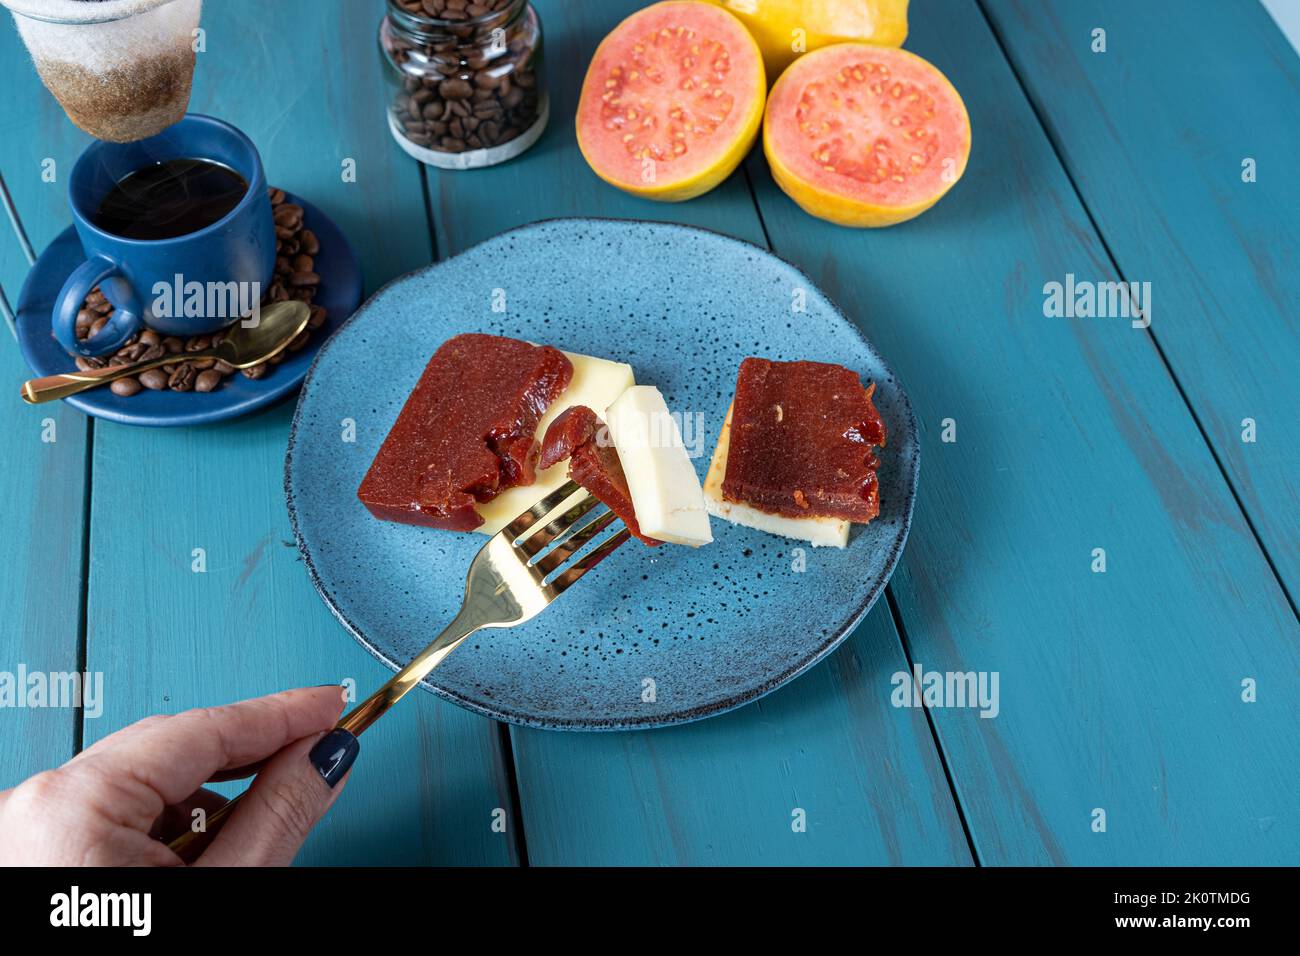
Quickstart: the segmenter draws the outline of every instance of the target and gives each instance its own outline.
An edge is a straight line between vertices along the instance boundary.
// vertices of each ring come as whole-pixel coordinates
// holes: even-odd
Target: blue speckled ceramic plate
[[[322,278],[315,301],[329,311],[325,325],[313,334],[306,348],[291,354],[267,376],[256,381],[237,374],[226,380],[220,388],[208,393],[143,390],[132,397],[117,396],[103,386],[63,400],[88,415],[128,424],[150,426],[184,426],[219,421],[244,415],[280,400],[299,386],[322,342],[351,315],[360,301],[362,289],[361,269],[347,240],[335,224],[317,208],[292,194],[288,199],[303,206],[305,225],[317,234],[321,248],[316,267]],[[53,337],[51,326],[52,306],[68,275],[86,258],[74,228],[69,226],[46,248],[31,269],[21,291],[16,318],[20,349],[35,377],[76,370],[74,362]]]
[[[286,495],[296,538],[315,585],[335,615],[356,639],[394,670],[421,650],[458,611],[467,567],[485,538],[381,522],[368,515],[355,490],[429,358],[444,339],[472,330],[511,336],[631,363],[639,383],[658,385],[671,408],[703,412],[706,438],[696,465],[702,479],[744,356],[831,361],[846,365],[877,384],[876,401],[890,433],[880,469],[882,514],[867,526],[855,526],[847,550],[801,547],[797,543],[713,519],[714,544],[696,550],[669,545],[651,550],[630,541],[542,614],[516,629],[480,631],[448,657],[426,684],[442,697],[494,718],[546,729],[607,730],[655,727],[711,716],[754,700],[798,675],[833,649],[867,613],[889,578],[906,538],[918,474],[918,444],[913,413],[901,386],[878,353],[801,271],[755,246],[710,232],[670,224],[578,219],[540,222],[495,237],[454,258],[394,281],[374,295],[319,353],[301,393],[286,459]],[[806,290],[805,312],[791,312],[795,289]],[[504,290],[507,312],[492,311],[497,289]],[[354,422],[355,441],[343,440]]]

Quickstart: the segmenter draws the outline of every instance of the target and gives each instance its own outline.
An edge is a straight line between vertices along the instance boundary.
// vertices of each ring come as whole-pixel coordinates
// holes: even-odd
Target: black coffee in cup
[[[148,165],[129,174],[119,181],[100,203],[93,217],[94,224],[104,231],[123,238],[141,240],[158,240],[174,238],[198,231],[220,220],[235,208],[247,191],[248,184],[240,174],[225,165],[198,158],[181,158]]]

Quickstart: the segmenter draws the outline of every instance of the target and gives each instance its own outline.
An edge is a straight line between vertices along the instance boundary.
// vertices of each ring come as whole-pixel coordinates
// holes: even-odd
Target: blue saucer
[[[119,397],[105,387],[90,390],[63,400],[88,415],[132,425],[159,426],[195,425],[237,417],[273,403],[295,390],[303,380],[315,356],[331,333],[344,323],[360,302],[363,281],[358,261],[342,232],[322,211],[296,196],[287,199],[304,207],[304,222],[321,241],[315,267],[322,278],[315,301],[329,312],[323,328],[314,331],[307,346],[287,358],[259,381],[237,374],[227,378],[220,388],[208,393],[143,390],[132,397]],[[16,317],[20,350],[35,377],[77,370],[73,360],[51,335],[52,306],[68,275],[86,258],[74,228],[68,227],[45,249],[28,275],[21,292]]]
[[[658,385],[671,408],[703,415],[703,453],[694,462],[702,478],[732,396],[739,363],[746,356],[840,362],[876,384],[875,399],[889,432],[880,456],[881,516],[853,529],[847,549],[818,548],[713,519],[714,544],[697,549],[627,543],[538,617],[517,628],[479,632],[450,655],[425,683],[434,693],[484,715],[537,728],[609,730],[662,726],[714,715],[754,700],[803,672],[837,646],[872,607],[897,563],[909,526],[918,475],[918,440],[911,405],[891,369],[851,322],[798,269],[757,247],[719,234],[671,224],[575,219],[540,222],[497,236],[449,260],[396,280],[375,294],[319,353],[300,395],[286,458],[286,496],[295,536],[312,580],[331,610],[355,638],[394,670],[411,659],[450,621],[460,606],[467,567],[486,538],[376,521],[357,500],[356,489],[433,351],[451,335],[472,331],[495,333],[629,362],[639,383]],[[341,436],[340,421],[355,422],[355,441]],[[503,293],[507,312],[493,312]],[[801,289],[803,311],[791,310]]]

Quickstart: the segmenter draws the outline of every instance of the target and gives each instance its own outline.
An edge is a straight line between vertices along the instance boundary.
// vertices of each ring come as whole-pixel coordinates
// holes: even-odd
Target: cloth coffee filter
[[[127,143],[154,135],[184,116],[189,100],[195,59],[193,43],[203,0],[0,0],[11,12],[45,86],[50,90],[75,125],[101,140]]]

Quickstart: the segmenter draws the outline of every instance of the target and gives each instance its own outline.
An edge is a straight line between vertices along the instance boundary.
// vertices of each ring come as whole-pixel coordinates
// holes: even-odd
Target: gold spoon
[[[247,368],[268,360],[286,348],[306,327],[310,314],[308,304],[295,300],[274,303],[261,310],[259,322],[251,327],[239,322],[232,325],[221,341],[213,347],[193,352],[171,353],[150,361],[54,375],[25,381],[21,389],[21,397],[30,405],[59,399],[167,364],[215,358],[237,368]]]

